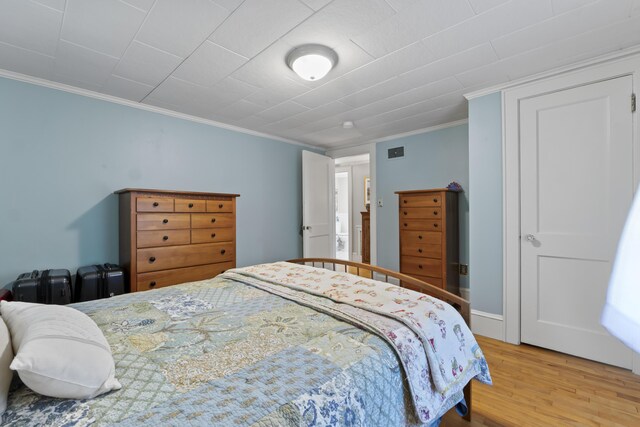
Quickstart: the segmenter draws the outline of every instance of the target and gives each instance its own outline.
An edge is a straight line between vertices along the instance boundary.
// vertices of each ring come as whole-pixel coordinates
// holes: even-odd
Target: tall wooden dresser
[[[236,265],[236,198],[240,195],[139,189],[124,189],[116,192],[119,196],[120,264],[127,270],[131,292],[147,290],[191,281],[202,280],[213,277]]]
[[[361,223],[362,229],[361,234],[362,232],[361,245],[362,263],[370,264],[370,211],[361,212],[362,221]]]
[[[458,192],[445,189],[433,189],[431,190],[398,191],[399,199],[400,272],[404,273],[452,292],[459,294],[459,242],[458,219]]]

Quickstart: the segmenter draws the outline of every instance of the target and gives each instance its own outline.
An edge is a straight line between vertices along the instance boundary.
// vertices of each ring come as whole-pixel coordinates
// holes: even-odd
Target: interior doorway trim
[[[637,80],[640,76],[640,55],[617,60],[509,89],[502,91],[503,140],[503,277],[503,317],[505,342],[520,345],[520,289],[521,285],[520,244],[520,152],[519,129],[519,106],[521,100],[535,96],[610,79],[626,75],[632,75],[634,92],[637,90]],[[633,117],[633,177],[636,191],[640,176],[640,142],[637,112]],[[634,354],[633,372],[640,375],[640,355]]]
[[[371,201],[372,205],[370,211],[370,259],[371,265],[377,265],[377,232],[376,228],[377,218],[376,210],[374,204],[377,199],[376,196],[376,143],[372,143],[341,149],[329,150],[324,154],[334,159],[364,154],[369,154],[369,163],[371,186]]]
[[[355,244],[354,234],[353,232],[354,228],[352,223],[353,217],[353,171],[351,166],[336,166],[335,171],[336,175],[339,173],[347,173],[348,188],[348,192],[349,232],[349,243],[348,258],[347,260],[353,261],[352,257],[353,251]],[[336,230],[336,236],[338,234]],[[336,240],[337,243],[337,237]]]

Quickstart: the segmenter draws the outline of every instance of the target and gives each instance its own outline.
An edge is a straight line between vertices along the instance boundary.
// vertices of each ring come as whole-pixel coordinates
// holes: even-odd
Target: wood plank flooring
[[[445,417],[441,427],[498,426],[627,426],[640,427],[640,376],[633,375],[630,371],[548,350],[526,345],[515,346],[484,337],[476,337],[487,358],[494,385],[489,386],[473,381],[473,413],[471,423],[463,421],[457,414],[450,412]]]

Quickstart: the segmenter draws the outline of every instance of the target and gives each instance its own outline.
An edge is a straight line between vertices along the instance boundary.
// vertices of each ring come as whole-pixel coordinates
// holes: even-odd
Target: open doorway
[[[369,153],[355,156],[343,157],[335,159],[335,169],[336,257],[340,259],[361,262],[369,262],[368,255],[370,251],[370,241],[368,233],[368,218],[370,198],[370,170]]]

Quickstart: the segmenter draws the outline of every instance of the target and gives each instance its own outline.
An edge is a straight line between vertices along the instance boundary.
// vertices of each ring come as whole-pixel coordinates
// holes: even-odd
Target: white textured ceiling
[[[0,0],[0,68],[115,96],[306,143],[333,148],[355,144],[465,118],[468,110],[462,94],[629,47],[640,43],[640,0],[215,0]],[[292,48],[309,42],[330,46],[339,54],[338,66],[319,82],[304,82],[285,66],[285,56]],[[353,120],[356,127],[343,130],[342,121]]]

